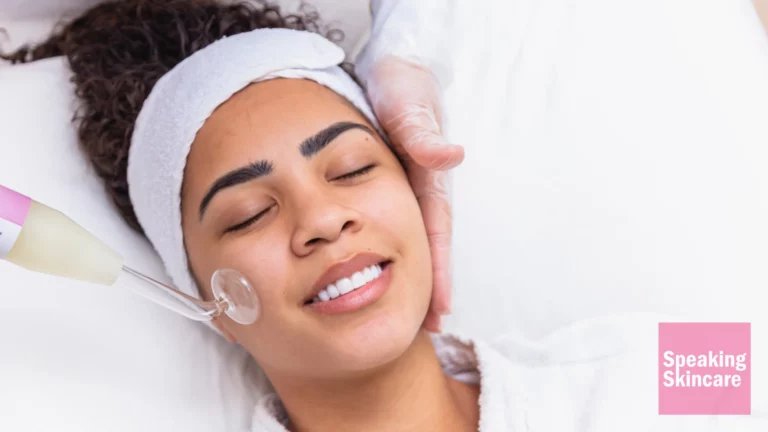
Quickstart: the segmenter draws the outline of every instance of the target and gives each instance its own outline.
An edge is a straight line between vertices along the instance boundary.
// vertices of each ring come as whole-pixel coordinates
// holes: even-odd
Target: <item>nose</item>
[[[362,227],[360,214],[352,208],[334,199],[334,197],[321,194],[313,194],[312,198],[303,193],[299,200],[299,204],[296,209],[296,222],[291,241],[292,250],[298,256],[307,256],[317,249],[337,241],[343,237],[359,231]]]

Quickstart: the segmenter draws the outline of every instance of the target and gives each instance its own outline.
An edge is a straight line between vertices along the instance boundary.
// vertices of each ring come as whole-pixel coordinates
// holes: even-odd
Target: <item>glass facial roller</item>
[[[207,321],[225,315],[238,323],[246,325],[255,322],[260,314],[260,304],[257,294],[247,279],[234,269],[219,269],[212,275],[211,284],[214,300],[206,301],[188,295],[124,265],[124,258],[104,243],[63,214],[10,189],[0,185],[0,258],[32,271],[109,286],[119,286],[143,296],[166,308],[196,321]]]
[[[213,301],[205,301],[188,295],[168,285],[162,283],[124,265],[115,285],[121,286],[149,299],[173,311],[196,321],[209,321],[224,314],[237,323],[245,325],[251,324],[259,318],[260,306],[255,292],[246,278],[236,270],[228,269],[218,269],[211,278],[211,286],[214,297]]]

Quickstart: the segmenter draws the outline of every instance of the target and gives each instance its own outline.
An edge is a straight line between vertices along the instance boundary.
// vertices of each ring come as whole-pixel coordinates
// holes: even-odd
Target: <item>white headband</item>
[[[129,153],[127,176],[130,198],[139,222],[161,258],[169,275],[178,289],[192,296],[198,297],[198,289],[189,271],[181,224],[181,189],[187,157],[197,133],[214,110],[236,93],[252,83],[277,78],[309,79],[327,87],[348,100],[370,120],[377,130],[381,131],[362,90],[349,75],[339,67],[345,56],[343,50],[321,36],[308,32],[284,29],[260,29],[222,39],[191,55],[158,80],[144,104],[136,121]]]

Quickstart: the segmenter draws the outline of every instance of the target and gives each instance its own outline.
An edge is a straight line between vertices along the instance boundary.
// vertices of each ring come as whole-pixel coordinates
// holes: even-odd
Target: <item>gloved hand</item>
[[[424,67],[396,57],[384,57],[374,65],[370,79],[367,84],[368,93],[377,116],[390,138],[396,152],[404,162],[413,189],[421,208],[432,254],[433,278],[433,292],[432,303],[424,324],[426,329],[433,332],[440,332],[440,316],[450,311],[452,283],[451,263],[452,213],[446,186],[446,170],[455,167],[464,160],[464,150],[461,146],[449,144],[442,135],[439,89],[434,75]]]
[[[371,40],[358,61],[358,74],[364,82],[375,113],[391,140],[395,150],[403,161],[410,181],[421,208],[432,254],[433,278],[433,293],[431,306],[424,323],[426,329],[433,332],[441,331],[441,316],[450,312],[452,284],[451,265],[452,214],[446,186],[447,170],[460,164],[465,156],[463,147],[448,143],[442,134],[441,91],[438,69],[442,71],[442,81],[446,81],[445,70],[440,68],[440,42],[445,36],[446,17],[452,2],[447,0],[374,0],[371,5],[374,17]]]

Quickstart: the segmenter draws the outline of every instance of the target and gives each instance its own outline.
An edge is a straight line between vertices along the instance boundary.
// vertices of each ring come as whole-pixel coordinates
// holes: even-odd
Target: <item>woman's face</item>
[[[395,359],[410,345],[421,326],[430,302],[432,281],[430,254],[420,209],[401,165],[367,120],[344,99],[323,86],[307,80],[277,79],[251,85],[219,107],[200,129],[187,160],[182,198],[183,230],[191,267],[206,296],[211,297],[209,279],[217,268],[235,268],[251,281],[261,301],[261,318],[250,326],[241,326],[224,317],[219,324],[254,356],[268,374],[325,378],[367,370]]]

